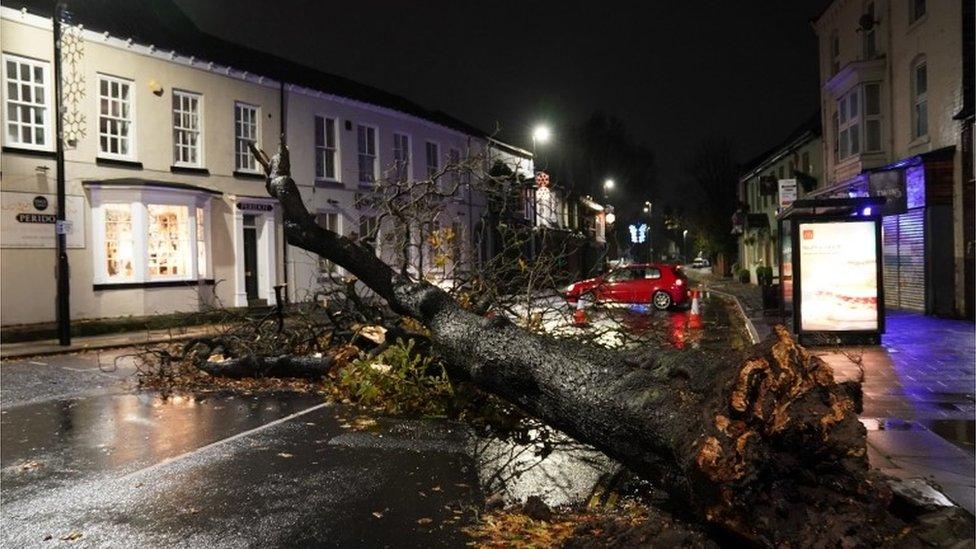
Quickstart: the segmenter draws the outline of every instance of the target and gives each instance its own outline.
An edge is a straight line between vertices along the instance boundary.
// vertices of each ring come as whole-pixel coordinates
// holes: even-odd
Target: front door
[[[258,277],[257,254],[257,239],[256,216],[252,215],[243,215],[244,277],[245,289],[248,302],[250,303],[258,299]]]

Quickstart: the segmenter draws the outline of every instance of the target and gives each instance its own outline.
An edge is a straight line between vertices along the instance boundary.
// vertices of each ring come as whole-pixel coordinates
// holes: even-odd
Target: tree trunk
[[[272,160],[256,150],[269,175],[267,189],[281,203],[287,242],[340,264],[389,303],[394,312],[416,318],[430,329],[433,344],[448,363],[450,375],[466,378],[581,441],[593,445],[670,493],[679,508],[739,538],[763,545],[876,545],[904,541],[913,534],[904,521],[889,511],[891,492],[868,466],[864,429],[857,417],[856,402],[848,388],[835,382],[830,367],[798,346],[783,327],[740,358],[693,351],[654,352],[635,359],[614,351],[527,333],[501,317],[485,318],[467,311],[441,289],[427,283],[408,281],[357,243],[318,226],[307,211],[289,171],[287,150],[283,148]]]
[[[274,357],[263,357],[251,355],[239,358],[229,359],[221,361],[206,361],[199,366],[200,369],[214,376],[227,377],[236,379],[258,377],[287,377],[311,379],[318,379],[328,374],[335,364],[332,358],[327,356],[317,357],[304,357],[285,355]]]

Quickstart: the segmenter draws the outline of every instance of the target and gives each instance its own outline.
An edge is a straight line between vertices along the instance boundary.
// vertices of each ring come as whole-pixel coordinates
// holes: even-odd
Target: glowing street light
[[[548,142],[551,136],[551,131],[547,126],[543,125],[539,125],[534,128],[532,134],[533,144],[540,143],[544,143]]]
[[[612,190],[614,187],[615,183],[613,179],[606,179],[604,182],[604,189],[607,191]]]

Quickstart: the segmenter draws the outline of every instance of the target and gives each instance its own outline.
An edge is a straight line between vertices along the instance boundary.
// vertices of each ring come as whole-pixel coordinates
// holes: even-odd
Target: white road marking
[[[117,480],[124,480],[159,468],[202,452],[211,448],[221,446],[225,444],[261,431],[302,416],[322,408],[331,405],[328,401],[319,404],[292,414],[259,426],[213,442],[195,449],[173,457],[167,458],[159,462],[141,469],[134,471],[122,476]]]

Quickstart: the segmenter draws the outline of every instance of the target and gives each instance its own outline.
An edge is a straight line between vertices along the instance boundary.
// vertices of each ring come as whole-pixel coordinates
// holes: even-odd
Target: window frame
[[[929,121],[927,96],[928,82],[927,59],[923,56],[919,56],[911,65],[910,81],[911,101],[911,132],[912,140],[916,140],[923,139],[929,135]],[[925,125],[924,132],[919,132],[919,105],[924,106],[925,114]],[[919,80],[918,76],[920,68],[924,70],[926,86],[925,91],[920,93],[918,89]]]
[[[865,152],[862,146],[863,120],[863,86],[859,84],[853,87],[840,97],[836,103],[839,115],[838,122],[838,161],[843,161],[861,154]],[[853,151],[852,143],[855,143],[851,136],[856,136],[857,150]],[[843,140],[846,134],[846,142]],[[851,105],[856,102],[856,106]]]
[[[54,151],[56,144],[54,132],[53,103],[53,86],[51,66],[50,62],[8,52],[2,52],[0,59],[4,91],[4,99],[2,109],[2,115],[3,141],[6,146],[39,151]],[[45,145],[39,145],[35,143],[11,142],[8,135],[8,126],[11,122],[8,117],[8,104],[13,102],[6,90],[8,83],[9,76],[7,68],[8,61],[12,61],[17,64],[25,63],[33,67],[40,67],[42,71],[44,93],[43,104],[26,104],[18,99],[14,104],[34,109],[40,107],[44,109],[44,114],[41,126],[45,140]],[[18,137],[22,131],[22,123],[19,119],[16,123],[18,128]],[[37,128],[35,124],[31,123],[31,128]],[[29,84],[36,87],[34,83]]]
[[[313,117],[313,135],[314,163],[313,167],[314,179],[317,181],[340,182],[341,165],[339,121],[338,117],[323,115],[325,114],[315,114]],[[330,176],[326,173],[326,164],[324,158],[322,163],[323,169],[322,176],[318,172],[318,161],[319,155],[326,151],[331,151],[333,158],[334,175]],[[322,128],[323,132],[322,137],[322,146],[318,145],[318,140],[317,123],[318,119],[322,119]],[[327,136],[328,122],[332,121],[332,133],[333,147],[329,148]],[[358,177],[358,162],[357,164],[357,179]],[[358,149],[357,151],[357,162],[358,160]]]
[[[325,209],[316,211],[315,223],[320,226],[341,235],[343,234],[343,219],[342,212],[337,209]],[[318,269],[317,273],[320,279],[326,279],[331,275],[343,275],[345,272],[339,265],[332,261],[321,257],[318,257]],[[319,221],[320,216],[335,216],[335,228],[331,229],[327,226],[321,225]],[[326,266],[331,267],[326,270]]]
[[[134,80],[103,73],[96,73],[96,90],[95,94],[97,118],[97,158],[131,161],[137,160],[137,120],[135,115],[137,104]],[[129,86],[129,94],[128,98],[129,106],[128,111],[129,115],[128,119],[115,119],[125,121],[128,125],[128,154],[115,153],[103,151],[101,145],[101,120],[103,116],[101,108],[101,85],[103,81]]]
[[[908,5],[909,14],[908,15],[909,26],[913,25],[924,18],[927,14],[927,0],[909,0]],[[922,8],[921,13],[917,11],[920,4]]]
[[[253,168],[243,166],[238,163],[240,158],[238,155],[240,142],[247,140],[238,133],[242,125],[238,117],[239,110],[248,109],[252,110],[254,114],[254,138],[252,142],[256,144],[260,144],[261,134],[261,106],[241,101],[234,101],[234,140],[235,144],[234,159],[234,170],[237,172],[246,173],[263,174],[262,170],[256,159],[249,148],[245,148],[246,154],[243,158],[250,158],[254,166]]]
[[[171,115],[176,114],[177,108],[175,104],[178,97],[192,99],[196,101],[197,112],[189,114],[195,114],[197,119],[198,124],[196,129],[186,128],[177,126],[175,120],[172,125],[173,149],[173,166],[195,168],[201,168],[205,165],[204,158],[204,97],[201,93],[180,89],[173,89],[171,101],[172,105]],[[197,135],[196,148],[196,157],[197,161],[195,163],[179,160],[177,156],[177,146],[176,137],[178,132],[185,132],[188,134],[194,131]],[[183,145],[189,149],[189,145]]]
[[[429,179],[441,169],[440,160],[440,143],[432,140],[425,140],[425,178]],[[431,164],[430,147],[433,146],[435,150],[434,159],[436,163],[432,168]]]
[[[209,193],[161,188],[124,188],[92,186],[91,201],[93,260],[93,283],[98,286],[142,284],[150,285],[173,282],[194,282],[213,279],[212,210],[212,197]],[[179,276],[149,275],[148,247],[150,220],[148,209],[149,205],[187,206],[187,274]],[[105,205],[124,204],[130,207],[133,241],[132,276],[123,278],[108,276],[107,264],[105,218]],[[201,273],[198,245],[202,240],[205,248],[205,264]],[[203,226],[205,233],[201,239],[198,233],[198,210],[203,212]]]
[[[377,126],[364,123],[357,123],[356,127],[357,175],[357,182],[362,186],[371,186],[376,184],[379,180],[379,167],[380,163],[379,146],[379,130]],[[363,153],[360,149],[359,133],[360,129],[372,130],[373,134],[373,144],[372,179],[368,181],[362,180],[362,175],[361,157],[370,155]]]
[[[412,137],[409,133],[402,131],[395,131],[393,134],[393,166],[397,174],[406,176],[409,179],[413,165],[412,142]],[[403,164],[400,164],[401,160],[397,158],[397,151],[402,149],[398,145],[398,138],[405,138],[406,142],[406,158]]]
[[[872,25],[871,29],[862,32],[862,56],[864,60],[874,59],[878,57],[877,30],[877,25]],[[864,6],[862,13],[871,17],[872,21],[875,21],[877,9],[874,0],[868,0],[864,2]]]
[[[831,76],[836,75],[840,70],[840,41],[838,32],[835,28],[829,36],[830,44],[829,42],[830,54],[830,72]]]

